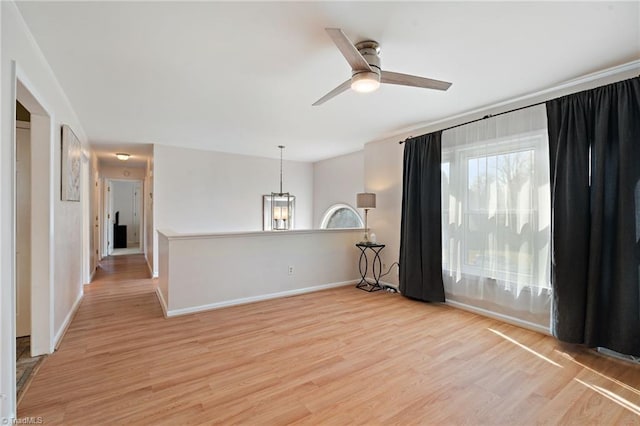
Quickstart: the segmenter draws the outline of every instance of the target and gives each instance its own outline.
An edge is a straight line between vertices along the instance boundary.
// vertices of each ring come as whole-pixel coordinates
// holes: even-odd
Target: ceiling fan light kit
[[[315,102],[313,106],[321,105],[328,100],[349,89],[363,93],[373,92],[378,89],[381,83],[409,86],[446,91],[451,86],[449,82],[381,70],[380,62],[380,47],[377,42],[369,40],[353,44],[340,28],[327,28],[325,29],[349,64],[352,70],[352,77]]]
[[[372,92],[378,89],[380,85],[380,77],[378,73],[372,72],[364,72],[353,75],[351,81],[351,89],[358,92],[363,93],[367,93]]]

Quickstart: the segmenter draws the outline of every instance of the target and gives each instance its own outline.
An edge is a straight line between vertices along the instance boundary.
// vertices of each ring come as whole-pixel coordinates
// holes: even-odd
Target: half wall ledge
[[[359,253],[355,245],[362,237],[362,228],[347,229],[270,231],[220,233],[181,233],[169,230],[159,230],[159,273],[157,294],[166,317],[170,317],[241,304],[306,293],[355,283],[359,275],[357,265]]]

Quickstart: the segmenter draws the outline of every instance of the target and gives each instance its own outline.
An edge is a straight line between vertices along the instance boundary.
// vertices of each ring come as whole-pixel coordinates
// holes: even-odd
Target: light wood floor
[[[46,359],[19,406],[19,416],[41,416],[46,424],[288,424],[537,424],[640,424],[640,367],[577,348],[562,345],[550,337],[451,308],[411,301],[397,294],[382,292],[368,293],[349,287],[167,319],[163,318],[152,280],[146,279],[144,259],[139,255],[108,259],[96,282],[87,287],[85,297],[58,351]]]

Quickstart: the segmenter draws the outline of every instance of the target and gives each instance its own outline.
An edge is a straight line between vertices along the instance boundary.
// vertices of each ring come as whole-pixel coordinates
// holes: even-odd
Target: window
[[[549,282],[544,279],[538,282],[533,279],[533,268],[536,261],[533,251],[534,237],[533,229],[537,228],[538,217],[534,202],[533,186],[535,163],[535,144],[538,137],[534,136],[524,146],[521,140],[516,148],[508,143],[495,143],[496,152],[483,156],[472,153],[462,156],[462,162],[466,176],[465,200],[463,200],[464,217],[463,254],[463,270],[477,275],[483,271],[490,271],[491,278],[516,281],[527,285],[549,287]]]
[[[320,227],[322,229],[349,228],[360,228],[364,226],[364,224],[358,212],[352,207],[346,204],[336,204],[328,209],[324,215]]]
[[[550,311],[550,200],[548,147],[545,109],[543,105],[442,132],[442,164],[443,278],[448,299],[546,327],[549,323]]]

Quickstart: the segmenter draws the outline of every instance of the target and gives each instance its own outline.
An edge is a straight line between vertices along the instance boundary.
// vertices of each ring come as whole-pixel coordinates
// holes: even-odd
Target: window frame
[[[364,222],[361,216],[357,210],[349,204],[343,203],[337,203],[328,208],[323,215],[322,220],[320,224],[320,229],[359,229],[364,228]],[[358,219],[360,226],[355,228],[327,228],[328,223],[334,214],[341,209],[345,209],[349,210],[355,214]]]
[[[544,138],[544,129],[533,131],[505,137],[488,139],[474,142],[464,148],[450,151],[442,151],[441,166],[441,173],[445,176],[443,165],[448,163],[448,186],[452,185],[451,176],[455,170],[451,166],[456,165],[455,173],[464,184],[464,196],[457,200],[460,204],[461,228],[462,235],[457,237],[461,242],[460,252],[464,254],[459,260],[462,275],[481,277],[483,268],[469,264],[466,255],[468,251],[468,243],[469,215],[485,213],[485,209],[470,209],[468,181],[469,177],[469,160],[529,151],[533,152],[534,171],[544,152],[541,152],[539,138]],[[532,208],[528,210],[532,217],[532,224],[537,230],[539,221],[539,206],[533,193],[538,183],[533,181],[532,189]],[[512,281],[507,278],[511,271],[499,269],[496,277],[484,277],[488,279],[496,279],[502,281]],[[444,253],[444,239],[443,242],[443,270],[451,272],[450,257],[451,253]],[[450,200],[443,200],[442,211],[448,218],[450,214],[449,204]],[[537,285],[529,285],[525,286],[537,291],[550,289],[550,282],[546,281],[548,287]],[[533,253],[534,258],[532,261],[535,268],[540,261],[538,251],[534,246]],[[512,210],[497,207],[494,214],[510,214]],[[454,184],[459,185],[459,181]],[[443,240],[445,236],[443,232]]]

